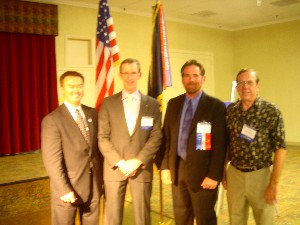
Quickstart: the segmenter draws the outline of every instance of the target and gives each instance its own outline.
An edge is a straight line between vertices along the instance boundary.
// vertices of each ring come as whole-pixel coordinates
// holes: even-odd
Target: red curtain
[[[55,40],[55,36],[51,35],[21,34],[0,32],[0,104],[1,108],[0,113],[1,126],[0,145],[0,155],[11,155],[40,149],[40,131],[41,119],[47,114],[58,106],[57,86],[56,75]]]

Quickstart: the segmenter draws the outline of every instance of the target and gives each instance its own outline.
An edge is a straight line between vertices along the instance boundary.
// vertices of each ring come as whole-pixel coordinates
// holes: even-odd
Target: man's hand
[[[77,199],[74,194],[74,192],[69,192],[69,193],[65,195],[60,197],[61,200],[65,203],[74,203]]]
[[[266,203],[272,205],[272,204],[276,204],[277,202],[277,194],[278,190],[277,189],[277,185],[273,184],[269,184],[265,192],[265,199]]]
[[[119,169],[126,177],[133,176],[136,174],[137,170],[142,164],[142,162],[140,160],[136,159],[132,159],[125,161],[123,160],[118,163],[118,167]]]
[[[218,183],[218,181],[216,181],[207,177],[206,176],[201,185],[203,189],[215,189],[217,187]]]
[[[269,204],[273,204],[277,203],[277,196],[279,180],[280,177],[283,169],[283,163],[285,159],[286,154],[286,150],[282,148],[278,149],[275,152],[273,163],[273,168],[269,184],[265,192],[265,201]]]
[[[118,162],[117,165],[119,170],[124,174],[128,173],[129,169],[125,160],[122,160]]]
[[[142,164],[142,162],[140,160],[136,159],[131,159],[129,160],[128,160],[125,162],[128,169],[126,173],[123,174],[127,177],[130,176],[134,176],[137,170]]]
[[[171,175],[170,170],[162,170],[160,171],[161,173],[161,179],[164,184],[172,184]]]

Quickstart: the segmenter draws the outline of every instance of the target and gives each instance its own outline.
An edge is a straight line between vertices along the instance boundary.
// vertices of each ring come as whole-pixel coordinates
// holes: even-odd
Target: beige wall
[[[215,84],[215,95],[224,101],[228,101],[230,98],[232,70],[233,70],[233,50],[232,33],[227,31],[206,28],[202,28],[197,26],[167,21],[167,30],[169,49],[176,49],[188,51],[196,51],[213,54],[215,69],[214,67],[215,77],[219,77]],[[152,30],[152,21],[151,17],[132,15],[124,13],[111,12],[114,20],[115,29],[117,34],[117,39],[120,50],[120,54],[121,60],[129,57],[133,57],[140,60],[142,67],[143,76],[140,82],[140,88],[143,93],[147,93],[148,72],[150,61],[150,50]],[[59,35],[56,40],[57,62],[57,68],[67,69],[65,65],[65,39],[66,35],[71,35],[95,38],[97,9],[83,8],[63,5],[59,5]],[[120,91],[122,87],[116,71],[116,75],[115,92]],[[172,71],[174,76],[180,76],[179,71]]]
[[[233,36],[234,46],[234,64],[235,72],[244,67],[250,67],[256,69],[260,75],[260,96],[265,99],[278,105],[283,114],[286,128],[286,139],[288,143],[300,145],[300,121],[299,117],[300,107],[300,97],[299,93],[300,87],[300,20],[291,22],[234,32]]]
[[[247,67],[252,67],[258,70],[261,75],[261,84],[262,88],[260,95],[264,98],[278,104],[284,115],[287,131],[287,142],[300,145],[299,129],[300,123],[296,113],[300,111],[299,98],[296,94],[296,90],[299,90],[300,83],[295,71],[300,70],[300,44],[296,41],[296,37],[300,38],[300,21],[287,23],[259,28],[233,32],[216,29],[207,28],[186,24],[171,21],[167,21],[167,29],[169,49],[177,49],[187,51],[195,51],[213,54],[214,64],[215,96],[224,101],[230,100],[231,86],[231,82],[234,78],[236,73],[240,68]],[[140,88],[143,93],[147,93],[147,87],[148,71],[150,60],[150,49],[152,30],[151,17],[133,15],[117,12],[111,12],[113,17],[120,51],[121,60],[129,57],[133,57],[140,60],[142,67],[143,76],[140,82]],[[63,5],[59,5],[59,35],[56,39],[56,51],[58,71],[69,69],[90,70],[94,73],[94,67],[80,68],[68,68],[65,64],[65,37],[68,35],[95,38],[97,13],[97,9],[83,8]],[[117,69],[115,72],[116,77],[115,84],[115,92],[122,90],[122,84],[119,79]],[[89,86],[85,92],[94,92],[94,76],[92,76]],[[172,71],[172,76],[180,76],[178,71]],[[93,99],[88,99],[89,105],[92,105]]]

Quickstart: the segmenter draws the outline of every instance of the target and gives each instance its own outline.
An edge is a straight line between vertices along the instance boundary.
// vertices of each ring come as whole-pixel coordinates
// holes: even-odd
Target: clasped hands
[[[69,193],[59,198],[65,203],[74,203],[77,199],[75,196],[74,192],[69,192]]]
[[[140,166],[143,163],[140,160],[136,159],[131,159],[129,160],[123,160],[119,161],[117,165],[119,169],[124,175],[124,176],[128,177],[133,176],[136,174],[137,170]]]

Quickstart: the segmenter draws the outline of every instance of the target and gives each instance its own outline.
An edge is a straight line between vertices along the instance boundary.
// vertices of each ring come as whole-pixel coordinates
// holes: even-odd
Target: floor
[[[50,225],[49,181],[45,172],[41,158],[41,153],[39,151],[29,154],[10,156],[4,156],[0,157],[0,225]],[[275,218],[275,225],[300,225],[300,177],[298,176],[300,157],[300,146],[289,146],[284,170],[281,179],[278,200],[278,207],[280,215]],[[172,197],[169,185],[162,185],[162,193],[160,190],[159,173],[155,170],[153,184],[153,192],[151,200],[151,214],[152,224],[174,225],[172,206]],[[123,225],[133,225],[132,209],[130,195],[127,193],[124,209]],[[221,225],[229,224],[226,200],[226,190],[221,198],[222,202],[220,212],[218,216],[218,224]],[[250,216],[248,225],[255,225],[252,216]],[[23,209],[26,205],[30,209]],[[160,196],[160,192],[162,196],[162,202]],[[19,208],[22,204],[22,209]]]

